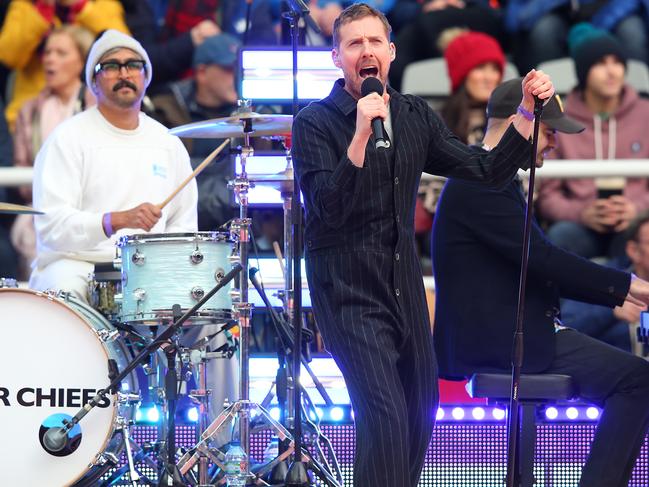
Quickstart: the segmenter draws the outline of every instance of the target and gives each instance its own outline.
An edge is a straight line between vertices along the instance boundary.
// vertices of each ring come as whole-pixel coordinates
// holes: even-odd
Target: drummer
[[[131,37],[114,30],[108,30],[92,45],[85,67],[85,81],[97,98],[97,105],[72,117],[58,127],[46,141],[34,162],[33,204],[45,214],[35,218],[37,241],[37,256],[33,264],[29,287],[38,290],[66,290],[79,300],[87,301],[88,276],[94,271],[94,263],[112,261],[115,256],[115,240],[122,235],[148,232],[155,233],[188,232],[197,230],[197,190],[195,181],[190,182],[162,211],[157,205],[170,195],[192,171],[187,151],[179,139],[169,134],[165,127],[140,111],[141,103],[153,74],[149,57],[140,43]]]

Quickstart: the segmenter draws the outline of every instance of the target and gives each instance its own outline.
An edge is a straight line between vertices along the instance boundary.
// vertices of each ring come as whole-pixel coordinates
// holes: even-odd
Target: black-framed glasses
[[[95,74],[102,72],[108,77],[117,77],[121,71],[122,68],[125,68],[128,74],[132,74],[140,72],[145,68],[146,64],[144,60],[131,59],[121,63],[114,60],[105,61],[97,64],[94,69]]]

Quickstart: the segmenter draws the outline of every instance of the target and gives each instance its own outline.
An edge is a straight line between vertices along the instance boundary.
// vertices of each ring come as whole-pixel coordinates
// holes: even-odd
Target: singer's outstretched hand
[[[554,95],[555,91],[553,84],[549,76],[542,71],[533,69],[523,78],[522,83],[523,98],[521,104],[525,109],[531,112],[534,108],[534,97],[537,97],[546,103]]]
[[[528,118],[527,114],[534,115],[535,97],[537,97],[545,103],[554,95],[555,91],[553,84],[549,76],[544,72],[532,69],[522,80],[522,88],[523,96],[520,105],[520,109],[514,117],[513,122],[515,128],[525,139],[529,139],[532,133],[533,127],[533,118]]]

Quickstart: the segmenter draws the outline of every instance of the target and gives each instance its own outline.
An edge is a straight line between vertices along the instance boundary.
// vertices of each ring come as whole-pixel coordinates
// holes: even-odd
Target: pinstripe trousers
[[[392,282],[393,254],[382,252],[351,252],[341,253],[307,254],[307,274],[314,312],[326,346],[343,373],[354,410],[356,430],[356,445],[354,469],[354,487],[390,486],[405,487],[417,485],[434,425],[438,396],[436,364],[423,287],[420,295],[415,291],[400,304],[394,293]]]

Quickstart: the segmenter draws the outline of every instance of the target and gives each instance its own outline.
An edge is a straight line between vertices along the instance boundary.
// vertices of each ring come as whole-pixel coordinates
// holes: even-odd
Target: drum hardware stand
[[[129,480],[133,487],[137,487],[143,480],[146,484],[153,485],[152,481],[138,471],[135,466],[140,460],[144,460],[147,465],[153,470],[157,471],[157,465],[139,445],[137,445],[131,436],[129,429],[132,422],[119,416],[116,421],[117,426],[117,430],[121,432],[126,454],[127,464],[117,470],[108,478],[101,483],[106,486],[113,485],[120,478],[124,476],[128,471],[129,476]],[[109,460],[115,465],[118,463],[117,458]],[[89,487],[98,485],[97,480],[87,486]]]
[[[270,427],[276,431],[279,439],[284,440],[290,437],[290,433],[278,422],[272,418],[268,412],[259,405],[248,400],[246,401],[239,400],[226,408],[206,429],[201,436],[201,440],[193,449],[188,452],[179,460],[178,467],[181,474],[185,475],[203,456],[207,457],[223,471],[224,466],[221,460],[214,451],[218,449],[210,448],[208,442],[216,435],[238,417],[240,426],[243,417],[248,418],[251,416],[261,417],[267,420]],[[272,462],[254,473],[248,472],[248,476],[252,477],[256,476],[261,477],[274,466]],[[291,442],[289,449],[282,458],[277,461],[282,460],[290,455],[293,451],[293,443]],[[254,481],[255,485],[269,486],[269,484],[259,478]]]
[[[229,347],[221,351],[208,352],[207,349],[208,342],[219,333],[225,331],[234,325],[226,324],[220,331],[206,339],[200,339],[198,345],[195,344],[190,347],[181,349],[181,359],[183,363],[190,365],[192,369],[196,371],[198,389],[194,389],[189,392],[189,396],[192,402],[198,406],[198,424],[196,442],[200,442],[202,433],[206,431],[209,425],[209,409],[211,390],[207,388],[207,374],[206,365],[208,360],[218,358],[229,357],[233,354],[233,350]],[[197,474],[193,480],[198,487],[206,486],[210,484],[209,473],[209,463],[215,456],[206,454],[201,450],[198,462]],[[181,472],[183,475],[192,474],[191,470],[186,470]]]
[[[73,485],[76,487],[95,487],[99,485],[108,486],[113,485],[128,472],[130,481],[135,487],[142,482],[153,486],[153,482],[145,475],[143,475],[135,468],[136,464],[143,460],[150,469],[157,471],[157,464],[149,455],[147,451],[135,442],[130,433],[130,427],[134,422],[122,416],[117,416],[115,420],[116,432],[120,432],[126,455],[127,464],[117,468],[120,462],[114,452],[105,452],[98,454],[93,464],[102,467],[90,476],[83,478]],[[128,404],[135,405],[141,401],[139,394],[127,394],[118,392],[118,405]],[[105,475],[111,468],[116,468],[109,476],[99,483],[99,479]]]
[[[128,421],[124,421],[123,419],[117,423],[122,433],[124,442],[129,470],[129,478],[134,487],[137,487],[137,484],[140,479],[140,474],[136,471],[133,459],[133,456],[130,443],[131,439],[129,429],[129,425]]]
[[[166,329],[143,350],[127,364],[125,368],[113,378],[106,388],[100,389],[91,400],[86,403],[71,419],[63,421],[62,426],[52,427],[44,434],[43,441],[44,448],[50,453],[60,451],[66,446],[70,439],[68,434],[78,423],[112,391],[118,391],[121,383],[134,369],[148,358],[152,353],[165,344],[180,330],[182,325],[186,321],[215,294],[224,287],[241,272],[242,268],[240,264],[235,264],[219,283],[201,298],[197,303]]]
[[[255,412],[266,420],[282,440],[290,436],[285,428],[271,417],[269,413],[249,399],[249,361],[251,304],[248,300],[248,267],[249,263],[248,246],[250,239],[251,221],[248,217],[248,191],[251,186],[246,170],[246,160],[254,153],[250,143],[250,136],[253,131],[253,118],[244,117],[246,113],[251,111],[250,100],[240,100],[238,114],[242,115],[244,145],[239,148],[241,171],[230,185],[239,201],[240,216],[231,223],[230,230],[234,239],[239,242],[239,259],[241,272],[239,280],[238,302],[234,303],[234,315],[239,324],[240,342],[240,399],[224,410],[203,432],[197,446],[181,458],[178,465],[181,473],[187,473],[197,461],[206,456],[222,469],[223,465],[218,457],[211,452],[207,443],[211,439],[231,421],[238,419],[240,445],[250,459],[250,416]],[[262,475],[264,471],[252,473],[247,463],[245,474],[249,479]],[[255,484],[269,485],[257,478]]]
[[[286,391],[289,386],[294,388],[294,393],[303,398],[310,410],[315,411],[315,408],[305,389],[289,376],[286,365],[285,357],[292,357],[298,351],[301,365],[306,369],[313,381],[316,388],[327,406],[332,406],[333,402],[324,387],[311,368],[303,352],[301,347],[296,347],[292,340],[290,327],[289,323],[275,311],[259,281],[256,276],[257,269],[253,267],[249,269],[250,280],[262,299],[270,315],[277,337],[277,349],[279,366],[275,383],[281,418],[284,414],[282,408],[286,398]],[[324,460],[325,465],[320,464],[305,448],[302,452],[307,457],[313,469],[327,485],[334,487],[342,487],[342,474],[330,442],[321,432],[318,426],[309,420],[302,402],[300,402],[302,416],[313,432],[315,439],[312,445],[316,447],[320,458]],[[278,468],[274,468],[270,479],[273,484],[283,482],[286,476],[288,468],[279,463]],[[320,441],[324,442],[333,461],[333,469],[329,464],[320,446]],[[262,402],[262,407],[267,407],[272,399],[272,388]],[[280,441],[280,453],[284,452]],[[299,390],[295,391],[296,383]],[[289,421],[294,419],[289,417]]]

